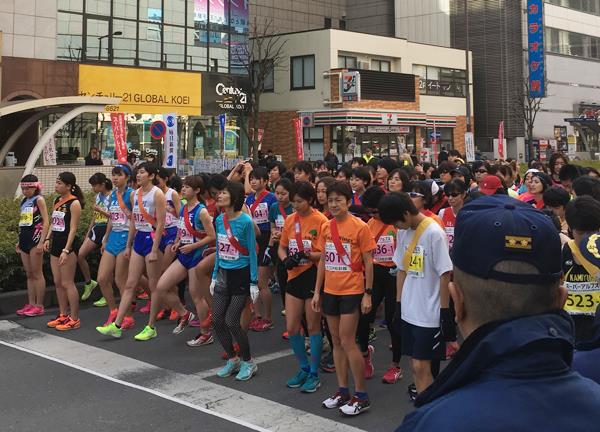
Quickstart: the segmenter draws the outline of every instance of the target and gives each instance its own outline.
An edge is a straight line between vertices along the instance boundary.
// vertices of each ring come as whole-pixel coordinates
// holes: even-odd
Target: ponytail
[[[98,172],[94,174],[90,177],[89,182],[92,186],[102,184],[105,188],[108,192],[109,191],[113,189],[113,184],[111,180],[103,173]]]
[[[85,207],[85,199],[82,191],[80,187],[76,184],[71,186],[71,193],[75,196],[76,196],[79,202],[82,209]]]
[[[76,178],[74,174],[70,172],[63,172],[58,175],[58,179],[65,184],[70,186],[70,190],[73,195],[77,198],[80,203],[82,210],[84,207],[84,201],[85,201],[83,193],[80,187],[76,183]]]

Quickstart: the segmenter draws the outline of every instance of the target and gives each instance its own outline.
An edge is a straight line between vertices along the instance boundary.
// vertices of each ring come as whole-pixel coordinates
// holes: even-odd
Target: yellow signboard
[[[105,108],[107,112],[121,112],[137,114],[152,114],[175,113],[182,115],[201,115],[201,73],[195,73],[120,67],[85,65],[79,65],[79,94],[87,96],[105,96],[121,98],[121,103],[117,106],[110,105]]]

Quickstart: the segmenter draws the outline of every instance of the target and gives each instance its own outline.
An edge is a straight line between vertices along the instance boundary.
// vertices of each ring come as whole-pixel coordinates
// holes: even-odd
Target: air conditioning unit
[[[366,70],[370,70],[370,61],[366,60],[359,60],[358,63],[358,69]]]

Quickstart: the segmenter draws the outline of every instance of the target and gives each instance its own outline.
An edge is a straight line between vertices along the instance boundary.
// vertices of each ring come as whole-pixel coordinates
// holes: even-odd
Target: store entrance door
[[[364,154],[367,148],[371,148],[374,156],[380,158],[384,157],[399,158],[397,136],[392,134],[365,133],[360,135],[361,152]]]

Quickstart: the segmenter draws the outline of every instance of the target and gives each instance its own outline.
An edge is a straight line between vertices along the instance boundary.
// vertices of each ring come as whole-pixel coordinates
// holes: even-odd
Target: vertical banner
[[[127,155],[126,132],[125,113],[110,113],[111,120],[111,124],[113,133],[115,149],[117,157],[119,163],[127,163]]]
[[[467,162],[471,162],[475,161],[475,153],[474,136],[472,132],[466,132],[465,135],[465,149]]]
[[[56,145],[55,138],[51,137],[46,143],[43,148],[43,160],[44,166],[54,166],[57,164],[56,159]]]
[[[294,125],[296,138],[296,142],[297,160],[299,161],[304,160],[303,136],[303,131],[302,122],[300,118],[295,118],[293,121]]]
[[[503,160],[505,159],[504,138],[504,121],[499,122],[498,141],[498,158]]]
[[[163,114],[164,120],[167,126],[166,134],[164,140],[164,158],[163,167],[175,169],[177,168],[177,148],[178,144],[177,125],[177,116],[175,113]]]
[[[545,97],[546,86],[545,83],[545,57],[544,34],[543,4],[545,0],[527,0],[527,22],[528,44],[528,64],[529,98],[540,98]]]
[[[225,151],[226,129],[226,114],[220,114],[219,117],[219,121],[221,136],[222,137],[221,142],[221,158],[223,162],[223,170],[225,170],[225,164],[226,166],[225,157]]]

